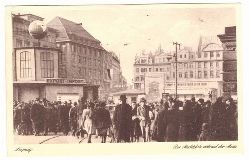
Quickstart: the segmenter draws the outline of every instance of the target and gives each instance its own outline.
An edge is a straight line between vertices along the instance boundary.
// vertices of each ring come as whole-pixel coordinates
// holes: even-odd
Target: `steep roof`
[[[76,23],[69,20],[65,19],[61,17],[55,17],[54,19],[49,22],[48,22],[47,26],[58,30],[59,31],[58,35],[57,40],[60,41],[72,40],[70,35],[72,35],[72,34],[76,36],[97,42],[101,42],[100,41],[96,39],[81,26],[81,24]]]

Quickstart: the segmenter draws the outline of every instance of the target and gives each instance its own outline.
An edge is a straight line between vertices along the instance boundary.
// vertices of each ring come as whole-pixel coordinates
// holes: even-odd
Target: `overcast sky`
[[[177,41],[183,45],[192,47],[195,52],[197,49],[198,41],[200,36],[215,36],[224,33],[224,28],[227,26],[231,26],[236,25],[236,9],[230,6],[216,5],[213,6],[199,5],[186,6],[182,5],[126,5],[84,6],[78,7],[74,6],[68,7],[57,6],[31,7],[14,7],[13,12],[22,14],[31,13],[45,18],[46,23],[55,17],[59,16],[78,23],[82,23],[84,28],[97,39],[101,41],[102,45],[106,50],[115,52],[118,56],[120,55],[122,71],[128,82],[131,82],[133,75],[133,64],[135,55],[140,53],[143,49],[147,51],[155,51],[160,44],[165,51],[175,50],[172,41]]]

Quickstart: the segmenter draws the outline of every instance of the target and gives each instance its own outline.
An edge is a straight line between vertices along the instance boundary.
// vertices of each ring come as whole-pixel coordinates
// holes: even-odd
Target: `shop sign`
[[[84,79],[46,79],[46,82],[52,84],[86,84],[86,80]]]

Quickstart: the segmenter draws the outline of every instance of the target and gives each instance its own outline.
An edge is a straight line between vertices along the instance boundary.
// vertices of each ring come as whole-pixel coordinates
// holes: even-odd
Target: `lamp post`
[[[177,56],[177,49],[178,45],[180,50],[180,44],[177,42],[173,42],[173,46],[174,44],[176,48],[175,56],[174,54],[175,60],[175,65],[176,63],[175,70],[176,74],[175,75],[175,97],[177,100],[177,94],[178,96],[177,91],[178,88],[177,87],[178,84],[177,83],[178,78],[177,80],[177,70],[178,72],[177,63],[177,59],[178,61]]]

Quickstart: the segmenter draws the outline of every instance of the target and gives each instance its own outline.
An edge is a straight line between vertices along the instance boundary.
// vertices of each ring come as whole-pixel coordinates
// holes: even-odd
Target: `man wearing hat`
[[[115,135],[116,138],[118,143],[122,141],[122,140],[126,142],[130,142],[131,131],[132,127],[132,107],[126,103],[126,95],[121,95],[120,98],[121,102],[122,103],[116,106],[113,118],[114,125]]]
[[[137,113],[140,120],[140,125],[142,134],[144,141],[145,142],[149,140],[149,131],[151,122],[150,120],[149,113],[150,107],[146,105],[146,100],[144,97],[140,99],[140,105],[137,110]]]

